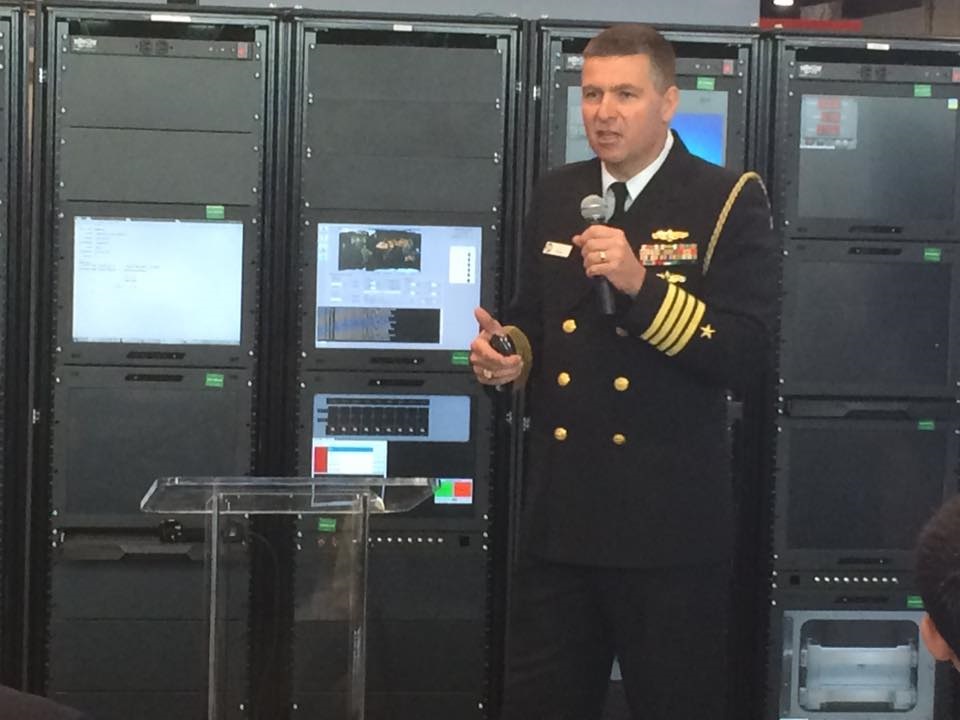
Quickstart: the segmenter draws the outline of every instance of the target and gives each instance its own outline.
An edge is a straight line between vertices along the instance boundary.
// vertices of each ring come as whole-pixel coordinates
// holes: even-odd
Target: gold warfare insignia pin
[[[686,239],[690,237],[689,231],[668,229],[662,229],[653,232],[651,236],[653,240],[670,243],[676,243],[677,241]]]
[[[662,266],[695,263],[698,257],[698,247],[696,243],[656,243],[640,245],[638,256],[641,264],[649,266]]]
[[[657,274],[657,277],[662,279],[670,283],[675,284],[685,283],[687,279],[686,276],[674,273],[667,271]]]

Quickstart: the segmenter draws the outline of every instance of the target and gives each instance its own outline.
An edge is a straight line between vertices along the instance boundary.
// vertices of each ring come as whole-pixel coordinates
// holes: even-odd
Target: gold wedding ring
[[[493,375],[492,371],[488,369],[485,369],[481,372],[483,372],[483,376],[487,379],[492,379]]]
[[[605,263],[607,258],[606,259],[606,254],[604,250],[600,250],[602,251],[599,251],[599,257],[601,262]]]

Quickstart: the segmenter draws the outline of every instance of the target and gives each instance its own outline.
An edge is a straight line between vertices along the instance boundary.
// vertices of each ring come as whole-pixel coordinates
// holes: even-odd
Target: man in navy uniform
[[[481,330],[471,346],[471,364],[480,383],[529,388],[530,439],[525,476],[520,561],[515,571],[503,720],[588,720],[600,717],[614,657],[618,658],[632,714],[645,720],[682,720],[723,715],[728,675],[726,638],[733,535],[731,462],[726,400],[727,389],[743,390],[766,369],[778,295],[779,252],[762,183],[756,174],[737,175],[692,156],[669,126],[678,103],[673,49],[655,30],[641,25],[618,25],[602,32],[585,47],[582,74],[582,112],[588,139],[598,158],[562,167],[543,178],[535,189],[525,229],[520,287],[501,324],[482,308],[475,312]],[[610,220],[588,227],[580,213],[581,199],[600,193],[614,209]],[[612,315],[598,304],[598,282],[609,282],[615,300]],[[489,343],[497,334],[510,337],[517,354],[501,355]]]

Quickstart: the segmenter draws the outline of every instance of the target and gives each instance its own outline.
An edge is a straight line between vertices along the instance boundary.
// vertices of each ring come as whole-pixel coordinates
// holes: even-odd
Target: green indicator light
[[[711,91],[715,90],[716,83],[716,79],[713,77],[697,77],[697,83],[696,81],[697,90],[702,90]]]
[[[469,351],[456,351],[451,354],[451,364],[458,366],[469,366]]]
[[[336,531],[337,521],[335,518],[319,517],[317,520],[317,531],[320,532],[331,533]]]
[[[206,220],[223,220],[225,217],[225,207],[222,205],[206,205]]]
[[[942,250],[939,248],[924,248],[924,261],[931,262],[940,262],[942,258]]]
[[[928,98],[932,97],[932,85],[928,84],[914,84],[914,96],[918,98]]]
[[[220,373],[206,373],[205,380],[205,385],[206,387],[222,389],[224,386],[224,375]]]
[[[918,430],[923,431],[932,431],[936,429],[935,421],[931,420],[919,420],[917,426]]]
[[[921,597],[917,595],[909,595],[907,598],[907,608],[911,609],[920,610],[924,610],[924,605],[923,601]]]
[[[448,480],[441,480],[435,489],[434,493],[435,497],[448,498],[452,498],[454,495],[454,483]]]

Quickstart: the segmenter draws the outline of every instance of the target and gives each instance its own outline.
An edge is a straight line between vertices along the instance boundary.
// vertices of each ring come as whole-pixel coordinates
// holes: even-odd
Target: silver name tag
[[[547,241],[543,248],[543,254],[565,258],[569,257],[570,253],[572,252],[573,246],[570,244]]]

